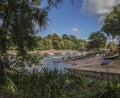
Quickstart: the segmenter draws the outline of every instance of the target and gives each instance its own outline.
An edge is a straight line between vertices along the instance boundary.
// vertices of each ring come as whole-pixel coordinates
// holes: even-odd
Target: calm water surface
[[[27,71],[29,72],[33,72],[33,70],[39,72],[44,71],[42,70],[47,69],[49,71],[55,70],[55,69],[59,71],[65,72],[68,71],[64,68],[68,68],[72,66],[72,65],[67,63],[61,62],[60,63],[61,57],[62,56],[56,56],[58,57],[52,56],[50,57],[45,57],[42,61],[43,66],[42,64],[42,66],[38,66],[34,67],[35,66],[31,67],[27,67]]]

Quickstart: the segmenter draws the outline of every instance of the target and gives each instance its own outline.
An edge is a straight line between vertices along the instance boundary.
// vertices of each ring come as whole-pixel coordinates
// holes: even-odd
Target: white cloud
[[[99,16],[99,23],[103,23],[104,20],[107,14],[108,14],[112,11],[113,7],[114,6],[118,4],[120,4],[120,0],[83,0],[82,10],[88,12],[92,14],[94,14],[98,16]]]
[[[78,32],[79,30],[79,29],[74,27],[73,29],[72,27],[72,32]]]

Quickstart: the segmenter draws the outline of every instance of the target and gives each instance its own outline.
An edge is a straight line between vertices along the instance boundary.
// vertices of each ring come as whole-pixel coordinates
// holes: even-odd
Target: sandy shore
[[[32,51],[28,51],[29,54],[37,54],[38,53],[43,54],[54,53],[52,54],[56,53],[60,53],[64,52],[69,53],[74,53],[79,51],[71,50],[56,50],[52,49],[50,50],[40,50],[36,51],[38,50]],[[8,51],[8,54],[16,54],[16,51]]]

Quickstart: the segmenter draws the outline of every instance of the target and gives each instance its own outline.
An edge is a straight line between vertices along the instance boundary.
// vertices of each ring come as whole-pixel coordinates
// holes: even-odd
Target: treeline
[[[44,37],[36,36],[34,36],[34,38],[36,42],[36,46],[33,47],[32,50],[44,50],[55,49],[59,50],[66,49],[78,50],[85,49],[87,44],[85,40],[79,39],[75,36],[74,35],[70,35],[64,34],[61,36],[58,35],[54,33],[55,34],[50,34]],[[10,50],[12,50],[16,49],[15,45],[12,45],[10,48]]]
[[[111,42],[107,43],[107,38],[104,36],[105,35],[99,32],[94,32],[92,33],[91,34],[88,39],[89,41],[84,40],[80,39],[73,35],[70,35],[64,34],[61,36],[60,36],[57,34],[56,33],[52,34],[48,34],[48,35],[44,37],[38,36],[36,35],[32,36],[34,40],[29,40],[28,38],[29,42],[29,45],[33,47],[29,50],[47,50],[52,49],[61,50],[65,49],[63,50],[83,50],[87,49],[88,50],[95,49],[110,48],[114,48],[114,50],[117,46],[118,45],[113,42]],[[10,46],[9,50],[16,50],[19,48],[16,45],[10,42],[9,41],[9,46]],[[9,38],[10,36],[11,35],[6,36]],[[34,46],[33,44],[34,42]]]
[[[43,38],[38,36],[35,36],[35,38],[37,42],[37,47],[35,47],[35,49],[40,50],[56,49],[58,50],[65,49],[70,49],[74,50],[85,49],[86,47],[86,41],[84,40],[78,39],[76,36],[72,35],[62,34],[64,35],[60,36],[54,33],[55,34],[50,34]]]

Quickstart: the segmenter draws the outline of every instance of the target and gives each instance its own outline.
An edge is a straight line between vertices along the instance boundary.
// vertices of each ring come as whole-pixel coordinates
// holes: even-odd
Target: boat
[[[101,65],[105,65],[109,64],[111,60],[107,59],[104,59],[101,64]]]
[[[115,54],[111,56],[104,57],[104,59],[114,59],[118,57],[119,55],[120,54]]]

